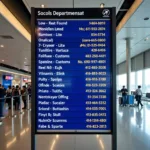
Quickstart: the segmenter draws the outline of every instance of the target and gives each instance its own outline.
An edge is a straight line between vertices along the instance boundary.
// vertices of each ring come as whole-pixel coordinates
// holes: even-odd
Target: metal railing
[[[23,114],[24,112],[22,108],[22,101],[23,103],[22,97],[25,96],[26,96],[27,110],[31,111],[29,110],[31,110],[30,105],[30,98],[31,94],[26,94],[28,95],[22,95],[7,97],[6,95],[4,98],[0,98],[0,101],[3,100],[5,101],[7,99],[11,99],[11,117],[16,117],[16,114],[14,112],[14,103],[15,99],[13,98],[19,98],[20,104],[20,114]]]

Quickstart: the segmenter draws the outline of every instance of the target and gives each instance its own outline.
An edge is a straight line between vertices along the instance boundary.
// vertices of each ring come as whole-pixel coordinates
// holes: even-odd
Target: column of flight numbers
[[[85,109],[89,111],[86,115],[86,121],[87,123],[86,128],[104,129],[107,128],[107,117],[106,110],[107,112],[106,105],[107,104],[106,97],[106,85],[106,64],[106,35],[105,30],[106,30],[105,26],[106,22],[104,21],[89,21],[89,27],[81,28],[80,26],[79,30],[82,32],[90,32],[91,34],[89,38],[85,40],[82,40],[82,45],[81,43],[80,47],[91,48],[91,52],[89,54],[85,54],[85,58],[84,62],[80,61],[77,62],[80,64],[84,63],[85,67],[85,80],[86,82],[85,87],[85,92],[87,95],[87,99],[85,102],[86,106],[87,105]],[[93,123],[98,123],[96,124],[91,124]],[[104,123],[105,124],[100,124],[100,123]],[[102,117],[102,119],[99,118]]]

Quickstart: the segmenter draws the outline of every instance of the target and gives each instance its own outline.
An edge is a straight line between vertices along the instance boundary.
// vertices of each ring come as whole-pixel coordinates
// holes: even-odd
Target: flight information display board
[[[35,9],[35,22],[34,53],[32,58],[36,59],[34,62],[35,101],[34,100],[35,106],[35,130],[37,133],[62,132],[91,132],[112,133],[113,111],[113,80],[112,82],[113,74],[113,50],[112,19],[113,21],[112,9],[57,9],[50,9]]]

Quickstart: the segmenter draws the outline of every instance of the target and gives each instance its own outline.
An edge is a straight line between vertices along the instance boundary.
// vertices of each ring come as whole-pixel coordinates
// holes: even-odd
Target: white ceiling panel
[[[126,54],[124,49],[124,52],[123,52],[119,54],[117,54],[117,62],[118,64],[122,62],[124,61],[121,61],[126,59]]]
[[[99,7],[101,3],[104,3],[105,5],[105,7],[119,7],[120,5],[120,3],[124,2],[121,0],[75,0],[75,6],[78,7]]]
[[[23,0],[26,6],[29,7],[29,6],[32,7],[40,7],[42,3],[43,4],[47,7],[50,8],[72,8],[73,6],[73,0]],[[101,3],[104,3],[105,5],[105,7],[117,7],[117,8],[121,6],[121,4],[125,1],[123,0],[74,0],[74,6],[77,7],[99,7]]]
[[[131,55],[132,57],[139,54],[143,52],[144,49],[144,51],[149,49],[150,47],[150,43],[148,44],[144,44],[138,43],[140,44],[136,44],[136,45],[132,47]]]
[[[131,45],[133,45],[141,41],[142,40],[144,41],[145,38],[150,36],[150,28],[123,28],[117,35],[117,40],[119,40],[125,43],[125,38],[131,38]]]
[[[4,45],[4,48],[1,48],[0,46],[0,62],[3,63],[16,67],[22,69],[29,71],[30,71],[30,68],[26,67],[25,68],[24,62],[25,62],[31,66],[31,51],[30,44],[15,28],[9,23],[0,15],[0,36],[3,35],[8,35],[13,37],[15,39],[4,39],[0,37],[0,45]],[[1,61],[4,60],[4,62]],[[26,60],[24,59],[27,58]]]
[[[144,0],[140,7],[137,10],[134,14],[128,21],[124,27],[117,35],[117,64],[118,64],[126,60],[126,43],[125,38],[131,38],[131,56],[133,57],[147,50],[148,49],[150,49],[150,20],[145,21],[144,19],[145,17],[149,17],[150,0]],[[145,41],[146,38],[148,38],[149,39]]]
[[[137,28],[141,27],[146,28],[150,28],[150,20],[146,21],[144,19],[145,17],[149,17],[150,19],[150,12],[149,14],[150,8],[150,0],[143,0],[143,3],[141,5],[134,14],[130,20],[126,23],[125,27],[135,28],[139,27]]]
[[[31,7],[41,7],[41,4],[44,4],[46,6],[44,7],[53,8],[59,8],[63,7],[66,8],[74,6],[73,5],[73,1],[71,0],[25,0],[27,4]]]

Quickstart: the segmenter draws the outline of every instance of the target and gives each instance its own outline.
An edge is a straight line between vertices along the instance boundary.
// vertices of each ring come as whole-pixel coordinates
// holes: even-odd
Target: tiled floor
[[[118,107],[117,119],[118,139],[118,150],[150,150],[150,103],[145,103],[145,105],[143,109],[134,108],[130,107],[122,108]],[[36,150],[111,150],[111,136],[105,135],[107,136],[93,135],[38,135],[36,138]],[[8,117],[4,119],[3,123],[4,124],[0,126],[0,150],[30,150],[30,144],[31,146],[30,137],[30,124],[31,120],[30,118],[31,112],[26,110],[24,115],[19,115],[19,113],[17,113],[17,118],[12,119]]]

